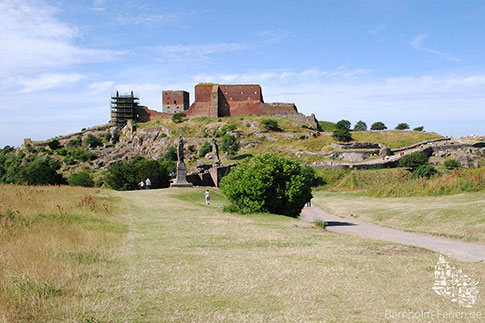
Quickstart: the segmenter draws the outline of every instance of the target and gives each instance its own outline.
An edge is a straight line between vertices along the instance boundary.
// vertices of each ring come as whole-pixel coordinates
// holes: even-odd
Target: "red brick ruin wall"
[[[185,91],[162,91],[162,111],[165,113],[172,113],[185,112],[189,107],[189,93]]]

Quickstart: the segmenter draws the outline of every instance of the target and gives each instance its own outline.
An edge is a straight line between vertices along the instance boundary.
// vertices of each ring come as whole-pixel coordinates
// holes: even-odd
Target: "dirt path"
[[[354,219],[346,219],[331,215],[316,206],[306,207],[302,210],[301,219],[307,222],[313,222],[317,220],[322,220],[327,222],[327,230],[332,232],[391,242],[424,248],[443,254],[460,261],[475,262],[485,261],[485,245],[464,242],[422,234],[402,231],[378,226]]]

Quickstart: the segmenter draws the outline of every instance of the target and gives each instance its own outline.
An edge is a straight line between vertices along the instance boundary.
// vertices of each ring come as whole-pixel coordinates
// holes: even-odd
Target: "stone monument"
[[[216,158],[215,164],[221,164],[219,153],[219,148],[215,139],[212,139],[211,146],[212,144],[212,150],[215,160]]]
[[[170,187],[193,187],[193,184],[188,182],[186,178],[186,167],[184,161],[184,147],[183,149],[184,142],[184,138],[180,135],[178,140],[177,155],[178,159],[177,166],[177,171],[175,181],[171,183]]]

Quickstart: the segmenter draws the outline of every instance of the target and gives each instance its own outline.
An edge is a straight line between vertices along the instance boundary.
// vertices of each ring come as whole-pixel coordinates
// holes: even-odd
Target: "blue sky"
[[[161,111],[161,91],[165,89],[183,89],[189,91],[193,102],[193,86],[199,82],[242,83],[258,83],[262,85],[265,102],[294,102],[301,113],[314,113],[319,120],[337,121],[345,118],[354,124],[361,119],[369,125],[376,121],[383,121],[390,129],[403,122],[445,135],[459,136],[485,133],[485,1],[418,0],[290,1],[133,1],[1,0],[0,75],[0,145],[21,145],[25,137],[41,140],[77,131],[82,128],[106,123],[109,119],[109,97],[116,90],[127,92],[133,89],[142,103],[152,109]]]

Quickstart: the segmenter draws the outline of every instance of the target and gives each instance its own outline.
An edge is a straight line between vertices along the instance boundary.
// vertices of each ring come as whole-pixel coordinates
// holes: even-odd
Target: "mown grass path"
[[[382,227],[364,222],[356,219],[345,219],[329,214],[316,206],[305,207],[302,212],[302,219],[308,222],[312,222],[319,220],[327,222],[327,230],[338,233],[351,235],[360,237],[397,243],[424,248],[437,252],[461,261],[469,261],[474,262],[485,261],[485,244],[470,243],[437,237],[423,234],[408,232]]]
[[[86,313],[86,317],[101,321],[128,322],[376,322],[403,321],[389,316],[400,311],[436,311],[485,312],[485,303],[481,298],[473,309],[462,308],[436,295],[432,289],[437,255],[423,249],[331,233],[297,219],[268,214],[238,215],[221,212],[223,198],[217,190],[212,190],[211,206],[205,206],[203,195],[204,189],[193,188],[127,192],[112,192],[123,199],[123,218],[129,228],[118,254],[118,258],[104,275],[105,282],[96,296],[100,304],[92,313]],[[471,263],[457,263],[470,277],[477,278],[483,274],[483,264]]]

